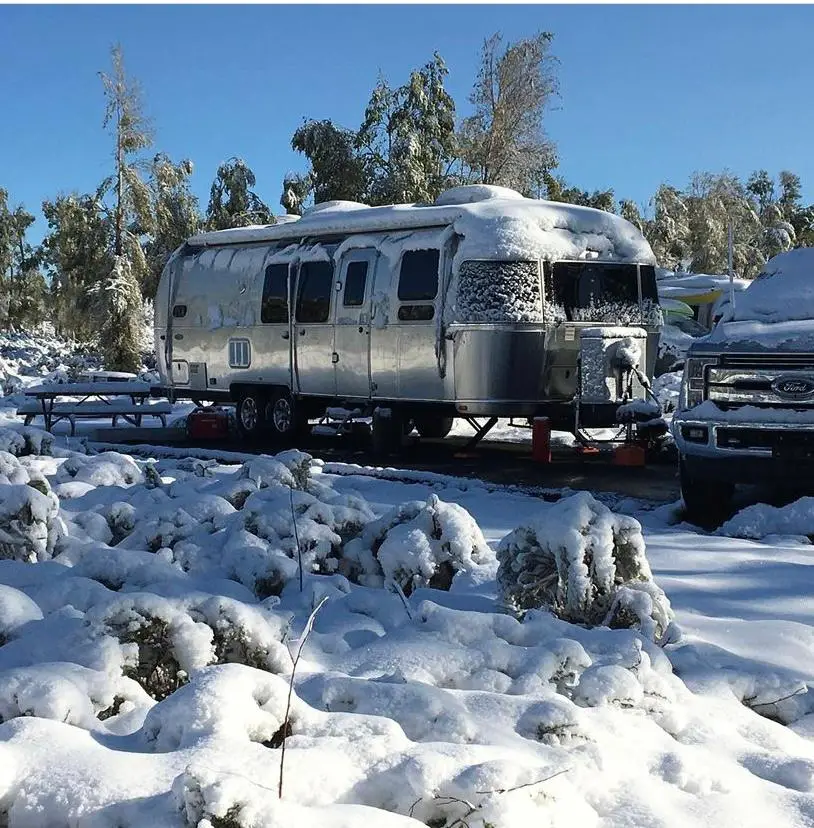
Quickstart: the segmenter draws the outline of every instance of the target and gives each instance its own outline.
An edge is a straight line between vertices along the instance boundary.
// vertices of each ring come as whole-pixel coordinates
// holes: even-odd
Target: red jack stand
[[[533,422],[532,439],[532,458],[534,462],[548,464],[552,462],[551,447],[551,422],[549,418],[545,417],[535,417]]]

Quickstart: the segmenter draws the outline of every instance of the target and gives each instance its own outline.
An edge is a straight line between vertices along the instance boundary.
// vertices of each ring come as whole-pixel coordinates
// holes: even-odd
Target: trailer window
[[[343,298],[343,305],[346,307],[357,307],[362,305],[364,301],[366,283],[368,267],[368,262],[364,261],[358,261],[349,263],[346,273]]]
[[[439,249],[426,249],[405,252],[402,257],[399,277],[398,296],[399,300],[411,302],[435,300],[438,289],[438,274],[440,255]]]
[[[261,306],[261,323],[283,323],[288,322],[288,264],[273,264],[266,267]]]
[[[229,361],[230,368],[248,368],[251,363],[251,349],[249,339],[240,338],[238,339],[230,339],[228,343]]]
[[[333,279],[333,267],[331,262],[305,262],[300,265],[299,284],[296,311],[296,318],[298,322],[309,323],[323,323],[328,321],[330,310],[330,302]]]
[[[400,306],[397,315],[399,320],[404,321],[428,321],[433,319],[435,310],[433,305],[429,304],[415,305],[410,305],[406,304]]]
[[[537,261],[476,261],[464,261],[459,270],[457,301],[458,317],[461,322],[542,322],[541,286],[539,270]]]
[[[659,307],[654,267],[602,262],[558,262],[546,268],[546,310],[551,318],[579,322],[598,322],[618,325],[661,324],[661,312]]]

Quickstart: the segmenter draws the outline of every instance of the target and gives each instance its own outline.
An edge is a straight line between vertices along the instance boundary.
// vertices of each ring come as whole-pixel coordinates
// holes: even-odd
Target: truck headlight
[[[705,397],[707,368],[718,363],[718,357],[690,357],[686,359],[680,395],[679,408],[683,410],[695,407],[704,401]]]

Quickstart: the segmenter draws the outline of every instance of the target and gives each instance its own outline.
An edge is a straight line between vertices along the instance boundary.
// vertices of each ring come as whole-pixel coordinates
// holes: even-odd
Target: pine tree
[[[267,206],[252,189],[257,183],[253,172],[243,159],[233,157],[219,166],[216,176],[211,188],[205,223],[208,230],[217,230],[253,225],[274,224],[274,218]]]
[[[553,34],[543,32],[509,44],[502,50],[502,35],[495,34],[484,41],[478,75],[470,100],[476,112],[462,122],[459,138],[465,175],[470,181],[509,186],[524,192],[534,190],[543,173],[557,166],[555,145],[544,133],[544,115],[553,98],[557,95],[556,60],[550,51]]]
[[[101,289],[101,303],[106,317],[101,327],[101,342],[108,367],[119,370],[136,370],[140,365],[138,342],[142,307],[141,287],[147,281],[149,268],[139,237],[154,228],[150,189],[140,175],[138,154],[152,145],[150,125],[143,113],[140,86],[125,73],[121,47],[117,45],[112,48],[112,74],[100,73],[106,99],[106,105],[103,126],[110,131],[114,141],[115,173],[103,184],[104,192],[112,187],[113,197],[113,266]]]

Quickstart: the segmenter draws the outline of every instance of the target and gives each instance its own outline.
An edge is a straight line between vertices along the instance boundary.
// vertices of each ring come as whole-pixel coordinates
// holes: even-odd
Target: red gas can
[[[228,413],[220,408],[207,408],[194,410],[187,418],[187,431],[189,438],[199,440],[207,440],[226,439],[229,434],[229,420]]]
[[[549,418],[545,417],[536,417],[533,422],[532,437],[532,457],[535,462],[544,463],[550,463],[552,459],[551,454],[551,422]]]

